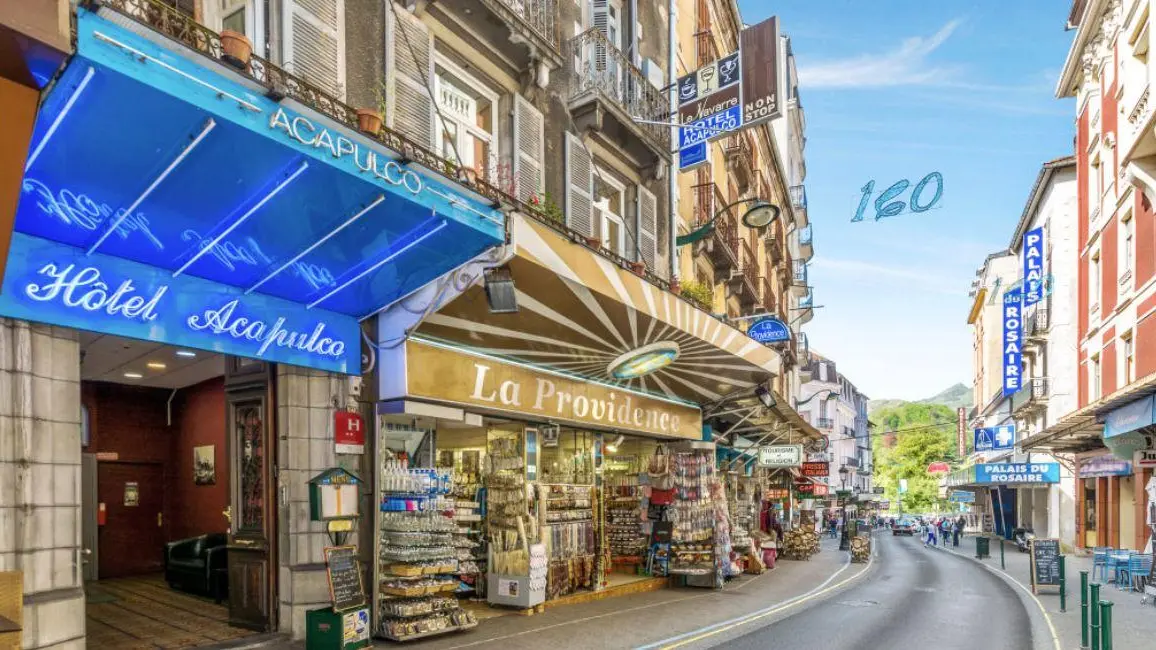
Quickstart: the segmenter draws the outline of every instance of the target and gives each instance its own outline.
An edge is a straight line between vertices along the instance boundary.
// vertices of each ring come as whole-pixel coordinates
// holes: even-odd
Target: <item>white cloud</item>
[[[962,22],[957,19],[949,22],[930,37],[914,37],[905,39],[897,49],[886,53],[854,56],[846,59],[826,61],[803,67],[800,71],[801,86],[805,88],[859,88],[914,85],[926,85],[944,82],[956,72],[956,68],[931,65],[927,58],[945,42]]]

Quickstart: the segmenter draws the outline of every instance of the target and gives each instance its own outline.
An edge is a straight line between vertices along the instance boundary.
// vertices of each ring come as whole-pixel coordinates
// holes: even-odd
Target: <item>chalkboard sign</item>
[[[325,552],[327,571],[334,612],[344,612],[364,607],[366,603],[366,599],[356,547],[352,546],[343,546],[339,547],[326,547]]]
[[[1058,539],[1034,539],[1031,543],[1031,581],[1034,588],[1040,586],[1060,586],[1060,567],[1061,557]]]

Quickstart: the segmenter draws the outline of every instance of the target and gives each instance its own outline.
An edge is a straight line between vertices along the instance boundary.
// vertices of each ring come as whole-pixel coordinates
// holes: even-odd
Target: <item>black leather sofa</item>
[[[165,581],[174,589],[210,596],[219,603],[228,597],[227,535],[223,533],[214,533],[167,543],[165,548],[164,569]]]

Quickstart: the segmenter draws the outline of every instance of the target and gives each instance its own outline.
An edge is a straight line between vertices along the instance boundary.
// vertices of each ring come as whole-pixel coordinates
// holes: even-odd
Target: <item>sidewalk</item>
[[[1156,635],[1156,604],[1140,605],[1141,593],[1118,590],[1113,584],[1102,584],[1099,599],[1113,603],[1112,612],[1113,644],[1114,648],[1136,648],[1151,647]],[[1067,585],[1066,612],[1060,613],[1060,600],[1057,588],[1042,588],[1036,597],[1050,618],[1064,650],[1080,648],[1081,638],[1080,587],[1080,571],[1087,571],[1091,582],[1092,557],[1083,555],[1065,555],[1065,573]],[[981,561],[975,559],[976,538],[970,535],[962,539],[959,548],[940,548],[969,558],[1011,578],[1021,585],[1030,593],[1030,576],[1029,555],[1018,551],[1014,543],[1005,541],[1004,558],[1007,571],[1001,571],[999,539],[992,539],[990,546],[991,557]],[[1097,573],[1097,582],[1103,582]]]

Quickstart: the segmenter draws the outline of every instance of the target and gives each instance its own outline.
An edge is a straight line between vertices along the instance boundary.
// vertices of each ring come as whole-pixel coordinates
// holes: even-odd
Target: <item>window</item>
[[[1120,278],[1122,282],[1130,278],[1133,265],[1133,244],[1134,234],[1133,230],[1134,224],[1131,212],[1129,212],[1123,218],[1121,225],[1121,265]]]
[[[1099,251],[1092,254],[1089,270],[1088,285],[1089,283],[1089,303],[1091,306],[1091,313],[1097,313],[1099,306],[1100,284],[1100,256]]]
[[[1134,350],[1133,336],[1131,330],[1122,335],[1122,348],[1124,380],[1125,385],[1132,383],[1135,379]]]
[[[1101,388],[1101,380],[1100,359],[1100,355],[1092,355],[1090,362],[1090,390],[1089,401],[1095,401],[1100,398]]]
[[[237,2],[230,0],[223,0],[223,11],[222,26],[223,30],[229,30],[245,34],[246,30],[245,18],[246,10],[244,2]]]
[[[1092,162],[1088,179],[1089,204],[1093,222],[1100,211],[1101,205],[1101,166],[1100,161],[1098,158]]]
[[[625,198],[625,185],[600,168],[595,173],[595,228],[601,239],[605,248],[622,257],[627,257],[627,241],[624,216]]]
[[[495,108],[497,103],[497,95],[491,92],[481,83],[444,58],[439,55],[435,70],[435,94],[440,115],[437,122],[437,128],[440,156],[455,162],[460,157],[463,166],[473,169],[479,177],[489,179],[494,178],[496,163],[496,151],[493,144],[496,136]]]

